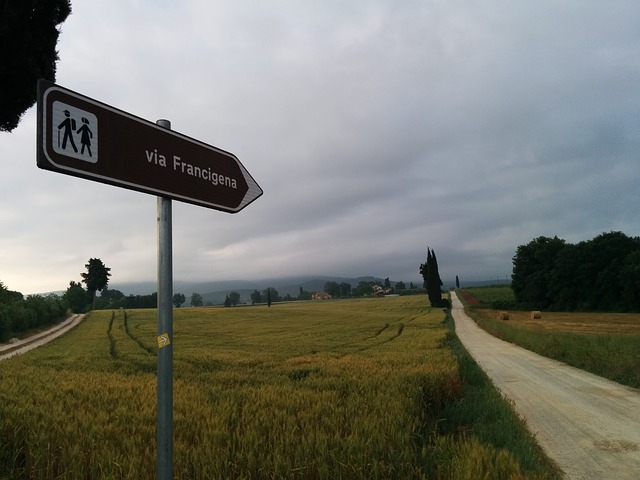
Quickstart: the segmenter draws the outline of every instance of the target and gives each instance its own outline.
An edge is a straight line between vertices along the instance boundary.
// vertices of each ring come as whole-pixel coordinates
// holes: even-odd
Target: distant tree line
[[[61,296],[55,294],[41,295],[29,295],[25,298],[20,292],[11,291],[0,281],[0,340],[5,340],[28,330],[44,327],[52,324],[66,317],[70,312],[83,313],[90,309],[92,304],[95,304],[95,291],[107,289],[110,268],[105,267],[101,260],[92,258],[85,266],[87,272],[81,273],[82,280],[87,286],[86,292],[80,282],[71,282],[66,292]]]
[[[536,308],[571,311],[571,310],[610,311],[640,311],[640,238],[628,236],[621,232],[609,232],[600,235],[591,240],[572,244],[557,237],[538,237],[527,244],[518,246],[513,259],[512,286],[517,302]]]
[[[157,292],[147,295],[132,295],[126,296],[121,291],[107,288],[110,275],[110,270],[98,259],[91,259],[86,265],[87,272],[81,274],[83,281],[87,286],[86,291],[80,282],[71,281],[68,288],[63,297],[71,310],[78,313],[87,311],[91,309],[120,309],[157,308]],[[335,298],[357,297],[383,293],[397,293],[403,295],[419,293],[424,293],[424,289],[418,288],[411,282],[408,288],[404,282],[396,282],[393,286],[388,276],[383,282],[377,281],[362,281],[355,287],[346,282],[339,283],[334,281],[325,282],[324,291]],[[300,286],[299,294],[295,297],[288,293],[282,297],[274,287],[269,287],[261,291],[255,289],[250,295],[249,300],[252,305],[259,304],[266,304],[270,306],[273,302],[308,300],[312,299],[312,292],[306,291]],[[223,305],[227,307],[233,307],[243,303],[240,294],[236,291],[230,291],[225,297]],[[190,305],[196,307],[204,306],[203,295],[193,292],[190,298]],[[183,293],[175,293],[172,298],[173,306],[178,308],[185,304],[187,299]],[[100,297],[96,296],[96,291],[101,291]]]
[[[411,282],[408,288],[403,281],[397,282],[392,286],[389,278],[385,278],[384,283],[377,281],[362,281],[355,287],[346,282],[326,281],[323,291],[335,298],[342,298],[357,297],[373,295],[375,291],[381,291],[376,286],[383,288],[386,293],[396,293],[404,295],[419,293],[424,293],[424,289],[417,287]],[[298,295],[295,297],[288,293],[283,296],[279,294],[278,290],[272,287],[269,287],[261,291],[255,289],[250,295],[249,299],[252,305],[261,304],[268,304],[271,302],[285,302],[301,300],[311,300],[313,292],[307,291],[300,287]],[[226,295],[224,305],[228,307],[232,307],[242,303],[239,293],[232,291]],[[192,297],[191,306],[202,306],[200,294],[193,293]],[[195,298],[196,303],[194,303],[194,294]]]
[[[323,291],[330,295],[334,298],[346,297],[350,297],[352,294],[352,286],[350,283],[344,282],[339,283],[335,281],[329,281],[325,283]]]
[[[0,341],[4,341],[27,330],[39,328],[52,324],[66,316],[68,306],[60,296],[52,294],[48,295],[29,295],[25,298],[20,292],[10,290],[0,281]]]
[[[398,281],[393,284],[387,276],[383,282],[379,281],[361,281],[354,288],[351,284],[344,282],[339,283],[334,281],[330,281],[326,282],[323,291],[329,294],[334,298],[360,297],[373,295],[375,293],[408,295],[418,293],[424,293],[424,289],[416,288],[412,282],[410,284],[408,288],[403,281]]]

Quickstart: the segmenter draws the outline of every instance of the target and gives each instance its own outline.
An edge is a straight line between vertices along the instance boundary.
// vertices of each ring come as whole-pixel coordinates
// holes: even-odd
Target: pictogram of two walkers
[[[66,151],[67,142],[68,140],[75,153],[77,153],[78,149],[74,141],[73,132],[80,134],[81,152],[83,155],[86,148],[90,157],[92,156],[91,149],[91,140],[93,137],[93,133],[89,126],[89,120],[83,116],[81,120],[83,124],[81,127],[76,130],[76,120],[72,118],[69,110],[64,110],[65,119],[58,125],[58,146],[60,146],[60,134],[62,129],[62,135],[63,135],[61,147]]]

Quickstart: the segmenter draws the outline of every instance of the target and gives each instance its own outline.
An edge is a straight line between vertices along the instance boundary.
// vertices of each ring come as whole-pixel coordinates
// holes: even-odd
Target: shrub
[[[10,323],[9,307],[4,305],[0,304],[0,341],[5,341],[7,336]]]

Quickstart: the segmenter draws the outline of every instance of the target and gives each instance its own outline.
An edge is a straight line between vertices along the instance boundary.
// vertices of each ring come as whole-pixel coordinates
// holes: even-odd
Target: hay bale
[[[508,312],[502,311],[498,313],[498,319],[503,320],[509,320],[509,316]]]
[[[530,315],[530,319],[532,320],[537,319],[541,319],[541,311],[531,311]]]

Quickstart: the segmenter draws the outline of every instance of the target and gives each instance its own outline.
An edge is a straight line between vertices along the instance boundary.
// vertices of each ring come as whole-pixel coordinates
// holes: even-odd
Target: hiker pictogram
[[[76,131],[81,134],[81,154],[84,154],[85,148],[86,146],[89,156],[92,156],[91,149],[91,138],[93,137],[93,133],[89,127],[89,121],[86,117],[82,117],[82,121],[83,125]]]
[[[98,163],[98,118],[92,113],[59,101],[54,101],[52,116],[52,145],[55,152],[62,155],[91,163]]]
[[[67,141],[69,141],[75,153],[78,151],[73,138],[73,133],[76,127],[76,120],[71,118],[69,110],[65,109],[64,114],[66,118],[58,125],[58,143],[60,146],[60,130],[64,131],[63,132],[63,136],[61,148],[66,151]]]

